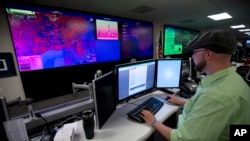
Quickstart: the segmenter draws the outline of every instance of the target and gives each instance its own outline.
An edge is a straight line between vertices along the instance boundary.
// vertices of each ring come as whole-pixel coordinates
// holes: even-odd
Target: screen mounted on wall
[[[104,20],[96,19],[96,35],[97,39],[112,40],[118,40],[119,37],[118,32],[118,22],[116,21]]]
[[[96,40],[95,35],[95,17],[94,15],[65,11],[56,11],[51,9],[47,9],[39,7],[6,6],[6,10],[8,18],[15,51],[20,72],[26,71],[39,70],[43,69],[61,67],[85,64],[103,62],[107,62],[120,60],[120,45],[119,41],[114,42],[108,41],[104,43]],[[117,30],[115,30],[114,39],[117,38]],[[111,26],[113,32],[114,23],[112,22]]]
[[[163,48],[164,52],[164,56],[172,55],[176,55],[186,53],[188,53],[187,46],[189,43],[200,35],[200,32],[196,30],[187,29],[183,28],[166,25],[164,25],[164,46]]]
[[[121,54],[124,59],[133,58],[153,58],[153,24],[151,23],[134,21],[130,20],[132,21],[123,21],[121,27],[121,51],[122,53]]]

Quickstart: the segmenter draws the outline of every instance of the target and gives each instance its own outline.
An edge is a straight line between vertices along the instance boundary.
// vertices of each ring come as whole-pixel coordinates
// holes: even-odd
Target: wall
[[[16,61],[14,57],[14,53],[13,46],[10,33],[8,26],[8,22],[6,16],[3,5],[4,5],[2,1],[0,3],[0,31],[1,35],[0,42],[0,52],[11,52],[13,55],[13,59],[16,67],[17,73],[17,75],[15,76],[10,77],[0,78],[0,96],[6,96],[7,101],[13,100],[17,98],[19,96],[23,99],[25,99],[25,96],[19,72],[18,73],[17,65]]]
[[[53,97],[61,95],[61,93],[67,94],[71,92],[71,82],[81,83],[86,81],[89,82],[93,77],[93,75],[98,68],[106,72],[113,69],[114,65],[118,63],[124,63],[122,62],[117,62],[101,64],[97,64],[90,66],[85,66],[69,68],[58,69],[40,72],[39,71],[30,73],[25,73],[19,74],[17,64],[15,57],[14,59],[17,72],[17,76],[2,78],[0,78],[0,86],[3,92],[0,91],[0,96],[6,96],[8,102],[14,99],[19,96],[23,99],[27,97],[35,98],[32,96],[36,96],[38,100],[53,96]],[[6,16],[3,2],[1,0],[0,5],[0,33],[2,33],[0,40],[0,52],[11,52],[14,57],[15,54],[13,49],[13,45],[9,29],[7,18]],[[154,23],[154,47],[155,49],[154,54],[154,58],[158,57],[157,56],[157,51],[160,29],[163,33],[163,24],[159,23]],[[25,88],[29,88],[28,90],[23,89]]]

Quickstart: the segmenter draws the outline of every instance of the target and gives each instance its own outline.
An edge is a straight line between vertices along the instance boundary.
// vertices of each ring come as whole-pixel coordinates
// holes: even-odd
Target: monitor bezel
[[[181,58],[159,58],[161,59],[157,59],[156,63],[157,67],[156,65],[156,70],[155,75],[156,73],[155,79],[156,77],[155,82],[155,87],[158,89],[164,89],[162,88],[167,89],[176,88],[180,88],[182,80],[182,73],[183,63],[183,59]],[[158,67],[159,61],[176,61],[177,60],[181,61],[180,66],[181,64],[180,68],[180,72],[179,76],[180,74],[179,85],[175,87],[158,87],[157,82],[158,82],[157,77],[158,79]]]
[[[117,103],[117,105],[127,102],[133,99],[138,98],[147,94],[153,91],[155,89],[156,69],[157,66],[156,61],[158,59],[147,59],[149,60],[144,60],[133,62],[121,64],[115,65],[115,71],[116,87],[116,93],[117,99],[116,97]],[[124,97],[126,98],[119,99],[119,78],[118,80],[119,76],[119,68],[127,66],[139,65],[140,64],[147,63],[151,63],[149,62],[155,63],[154,74],[154,79],[152,88],[150,88],[134,94],[130,96]]]

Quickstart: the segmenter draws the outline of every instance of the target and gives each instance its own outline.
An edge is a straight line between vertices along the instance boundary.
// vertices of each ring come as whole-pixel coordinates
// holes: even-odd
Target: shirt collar
[[[207,76],[204,78],[202,80],[200,84],[202,86],[207,86],[217,80],[231,73],[236,71],[236,68],[234,67],[230,67],[225,69],[224,69],[217,72],[211,75]]]

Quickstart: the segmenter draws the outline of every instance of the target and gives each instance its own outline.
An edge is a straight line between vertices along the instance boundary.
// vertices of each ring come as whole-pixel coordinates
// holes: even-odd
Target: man
[[[194,61],[197,72],[198,71],[206,73],[206,77],[203,78],[194,96],[187,100],[179,98],[173,95],[169,95],[169,102],[176,103],[184,106],[183,113],[179,115],[177,128],[175,129],[169,127],[157,121],[157,119],[147,110],[143,110],[141,113],[142,118],[146,121],[147,124],[155,128],[165,139],[173,141],[228,141],[230,136],[230,125],[246,124],[250,125],[250,88],[244,81],[241,76],[236,73],[236,68],[232,67],[230,61],[236,46],[236,39],[230,32],[221,30],[214,30],[205,33],[192,42],[189,47],[193,52],[192,57]]]

